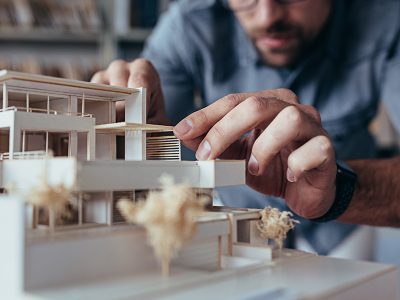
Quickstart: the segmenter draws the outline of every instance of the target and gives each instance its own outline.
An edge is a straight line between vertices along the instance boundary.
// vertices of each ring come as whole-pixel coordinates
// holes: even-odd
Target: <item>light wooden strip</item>
[[[151,150],[166,149],[177,149],[181,148],[177,145],[157,145],[156,147],[150,146],[151,147],[146,147],[146,149]]]
[[[173,156],[177,157],[178,156],[177,153],[162,153],[158,154],[156,153],[150,154],[149,152],[148,156],[152,156],[163,157]]]
[[[147,160],[161,160],[165,161],[170,160],[179,161],[180,159],[176,157],[167,157],[169,158],[161,157],[148,157]]]
[[[165,141],[161,140],[149,140],[151,141],[147,140],[148,145],[149,144],[180,144],[179,140],[174,140],[171,139],[167,140],[163,140]]]
[[[178,158],[178,156],[173,154],[165,155],[164,154],[160,155],[153,154],[149,154],[148,157],[152,157],[163,158]]]
[[[149,159],[147,160],[156,161],[164,161],[162,160],[167,161],[180,161],[180,159],[170,158],[172,159]]]
[[[147,144],[153,145],[162,144],[180,144],[180,141],[179,140],[175,140],[169,139],[171,140],[167,140],[161,141],[163,140],[153,141],[147,141],[146,140]]]
[[[154,140],[150,139],[149,141],[147,138],[147,142],[150,143],[179,143],[180,141],[178,139],[174,138],[175,139],[169,138],[165,138],[167,139],[159,139],[155,140],[154,138]]]
[[[178,147],[180,146],[179,143],[147,143],[148,146],[151,147],[163,146],[170,147],[168,146],[174,147]]]
[[[171,152],[156,152],[148,153],[148,155],[178,155],[178,153],[174,151],[169,151]]]
[[[159,155],[157,156],[166,155],[178,155],[178,153],[176,152],[150,152],[152,153],[148,153],[148,155]]]
[[[152,151],[148,151],[149,154],[157,154],[162,153],[160,154],[167,153],[174,153],[178,154],[178,151],[176,150],[171,149],[173,150],[166,149],[168,150],[160,151],[156,151],[158,150]]]
[[[175,151],[170,151],[168,152],[151,152],[147,154],[149,155],[177,155],[179,154]]]
[[[146,149],[149,150],[167,149],[179,149],[179,145],[158,145],[156,146],[147,146]]]
[[[160,159],[166,159],[164,160],[173,159],[179,159],[179,157],[177,156],[160,156],[151,155],[147,156],[147,159],[155,158]]]
[[[153,148],[149,147],[151,148],[146,148],[147,151],[164,151],[168,150],[179,151],[179,147],[161,147]]]
[[[180,147],[177,145],[158,145],[155,147],[146,147],[147,150],[159,150],[170,149],[174,149],[178,150]]]
[[[167,155],[169,156],[163,155],[148,155],[148,157],[157,158],[178,158],[178,156],[174,155]]]
[[[173,149],[177,150],[181,148],[177,145],[171,146],[173,145],[159,145],[156,147],[146,147],[147,150],[158,150],[169,149]]]
[[[122,122],[118,122],[120,123],[115,123],[103,124],[95,126],[95,129],[100,132],[108,132],[112,133],[116,132],[133,131],[144,131],[165,132],[169,132],[173,130],[172,126],[157,125],[151,124],[130,123]]]
[[[146,147],[147,150],[157,150],[155,151],[159,150],[172,149],[177,150],[181,148],[177,145],[159,145],[156,147]]]
[[[171,143],[172,142],[179,143],[179,140],[177,138],[173,137],[174,138],[167,138],[161,139],[163,138],[157,139],[148,139],[146,140],[150,143],[158,143],[167,142]]]
[[[146,138],[151,139],[155,139],[153,140],[166,138],[169,139],[177,139],[172,133],[168,135],[158,136],[152,136],[150,135]]]
[[[175,151],[171,151],[167,152],[151,152],[147,154],[152,155],[167,155],[174,154],[172,155],[177,155],[179,154]]]

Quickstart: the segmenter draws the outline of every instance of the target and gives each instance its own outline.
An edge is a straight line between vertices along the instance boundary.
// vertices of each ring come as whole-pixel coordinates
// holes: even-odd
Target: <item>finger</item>
[[[101,84],[105,84],[109,85],[109,81],[105,71],[100,71],[96,73],[95,73],[92,78],[91,81],[93,83]]]
[[[183,139],[190,139],[201,135],[205,133],[228,113],[242,102],[252,96],[260,98],[274,98],[281,101],[294,104],[298,103],[296,95],[292,91],[285,89],[279,89],[275,90],[265,90],[255,93],[247,93],[231,94],[224,97],[210,105],[190,115],[175,126],[174,131],[178,138]]]
[[[201,137],[197,137],[194,139],[189,140],[185,141],[182,141],[182,144],[186,147],[193,151],[196,151],[198,148],[204,137],[205,136],[199,136]]]
[[[160,81],[158,73],[154,67],[151,62],[145,59],[137,59],[129,64],[129,71],[130,75],[128,81],[128,86],[133,88],[138,87],[144,87],[153,91],[159,86]]]
[[[252,96],[241,103],[235,108],[228,112],[226,116],[216,123],[208,132],[205,138],[197,150],[196,157],[200,160],[214,159],[224,152],[231,144],[242,137],[246,133],[253,129],[260,127],[264,128],[266,123],[270,123],[278,113],[289,104],[275,98],[263,98]]]
[[[312,138],[306,143],[291,153],[288,158],[287,180],[290,182],[295,182],[306,175],[309,176],[316,176],[316,178],[311,178],[310,184],[319,189],[325,188],[333,183],[336,175],[336,163],[334,149],[333,145],[327,136],[320,135]],[[314,170],[321,171],[313,175],[308,172]],[[334,170],[335,172],[325,172],[330,169]]]
[[[336,187],[335,182],[337,169],[333,147],[328,137],[324,136],[316,136],[305,144],[291,153],[288,159],[287,180],[287,191],[285,195],[286,203],[293,211],[306,218],[316,218],[326,213],[331,206],[334,199],[335,191]]]
[[[231,94],[224,97],[210,105],[195,112],[190,115],[177,124],[174,128],[174,132],[177,137],[183,140],[193,139],[204,134],[216,123],[224,116],[230,111],[234,108],[245,99],[245,94]]]
[[[288,89],[282,88],[278,88],[280,89],[269,90],[261,91],[261,94],[258,96],[264,97],[273,96],[283,101],[293,104],[297,104],[299,103],[297,95],[292,91]],[[271,93],[271,95],[265,95],[265,94],[267,91]]]
[[[248,145],[246,141],[244,140],[240,140],[236,141],[225,150],[218,158],[230,160],[231,159],[239,160],[246,159],[247,157],[247,153]],[[194,139],[193,140],[183,141],[182,144],[186,147],[195,152],[198,148],[205,136],[201,136]]]
[[[282,149],[297,142],[302,143],[317,135],[321,134],[322,130],[318,124],[314,120],[309,117],[297,107],[292,105],[283,109],[269,125],[254,143],[251,156],[249,160],[248,167],[249,172],[253,175],[263,174],[270,163]]]
[[[127,87],[127,84],[129,75],[128,64],[126,61],[120,60],[116,60],[111,63],[106,71],[109,79],[110,85],[125,87]]]

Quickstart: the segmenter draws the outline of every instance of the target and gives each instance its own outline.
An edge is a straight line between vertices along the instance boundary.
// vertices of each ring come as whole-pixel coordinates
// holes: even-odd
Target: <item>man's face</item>
[[[265,63],[274,67],[286,67],[291,65],[297,61],[301,55],[310,45],[321,31],[325,24],[329,16],[331,9],[331,0],[305,0],[288,4],[281,4],[274,0],[259,0],[257,5],[248,10],[236,11],[235,14],[241,24],[249,36]],[[233,6],[235,2],[243,0],[229,0]]]

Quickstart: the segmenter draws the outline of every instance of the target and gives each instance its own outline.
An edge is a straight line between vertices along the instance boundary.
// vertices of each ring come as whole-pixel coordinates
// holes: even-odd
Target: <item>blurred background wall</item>
[[[0,69],[9,69],[84,80],[89,80],[94,72],[107,66],[112,60],[117,58],[132,59],[138,56],[147,37],[156,23],[161,12],[165,11],[172,0],[0,0]]]

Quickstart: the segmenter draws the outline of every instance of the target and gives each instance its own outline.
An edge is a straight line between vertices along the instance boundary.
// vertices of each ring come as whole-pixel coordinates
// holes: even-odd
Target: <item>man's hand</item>
[[[146,88],[147,94],[147,122],[155,124],[167,124],[168,122],[166,116],[163,93],[162,92],[159,75],[153,66],[148,60],[142,59],[137,59],[130,63],[122,60],[113,61],[106,70],[97,72],[92,78],[92,82],[131,88],[142,87]],[[122,101],[117,104],[117,122],[120,122],[124,120],[124,106]]]
[[[262,91],[257,93],[232,94],[225,97],[185,118],[174,129],[176,136],[181,139],[184,144],[196,152],[196,157],[200,160],[208,160],[217,158],[234,159],[247,159],[247,171],[246,178],[247,184],[259,192],[284,198],[291,209],[298,214],[306,218],[315,218],[323,215],[332,205],[335,195],[336,162],[333,147],[328,135],[322,128],[319,115],[313,107],[299,104],[296,96],[293,92],[283,89]]]

